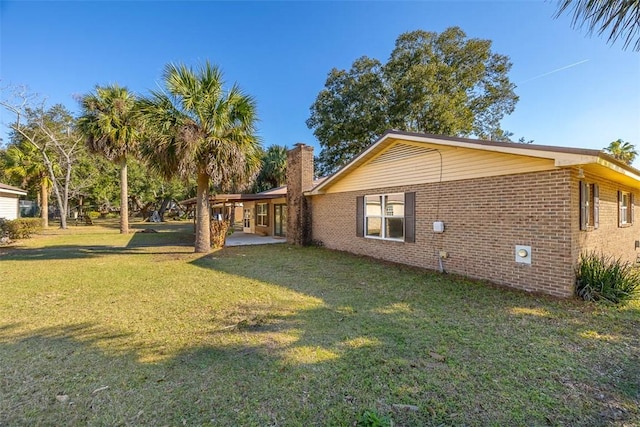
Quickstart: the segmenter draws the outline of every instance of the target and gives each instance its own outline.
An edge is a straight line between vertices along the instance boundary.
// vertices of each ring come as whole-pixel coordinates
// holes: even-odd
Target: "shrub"
[[[230,225],[230,221],[221,221],[213,220],[210,224],[210,234],[211,244],[213,248],[221,248],[225,245],[226,239]]]
[[[640,270],[631,263],[602,254],[598,255],[592,252],[582,254],[576,272],[576,294],[583,299],[589,301],[597,301],[614,304],[625,304],[636,296],[640,289]]]
[[[357,427],[389,427],[393,425],[391,419],[387,416],[380,416],[377,412],[370,410],[365,410],[360,416],[357,421]]]
[[[42,230],[42,222],[41,218],[20,218],[13,220],[7,220],[3,218],[0,218],[0,233],[3,237],[7,237],[10,239],[24,239],[29,238],[34,234]]]

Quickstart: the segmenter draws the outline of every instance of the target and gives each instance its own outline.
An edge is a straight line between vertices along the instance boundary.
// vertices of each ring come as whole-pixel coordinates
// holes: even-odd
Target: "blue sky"
[[[513,65],[510,75],[520,99],[513,114],[503,120],[503,128],[540,144],[601,149],[619,137],[640,146],[640,53],[622,49],[622,44],[607,45],[604,36],[587,36],[584,30],[571,29],[569,16],[553,19],[556,1],[296,2],[270,2],[142,1],[42,2],[1,0],[0,5],[0,84],[24,84],[48,99],[49,104],[62,103],[73,111],[79,110],[73,96],[90,92],[96,84],[119,83],[142,95],[158,87],[164,65],[175,61],[195,66],[207,60],[221,67],[229,84],[236,82],[257,100],[260,119],[259,129],[264,145],[278,144],[291,146],[298,141],[320,147],[305,123],[310,108],[332,67],[347,69],[356,58],[365,55],[387,61],[398,34],[418,29],[440,32],[451,26],[460,26],[469,37],[493,40],[492,51],[510,56]],[[11,117],[2,112],[0,135],[6,138],[6,124]]]

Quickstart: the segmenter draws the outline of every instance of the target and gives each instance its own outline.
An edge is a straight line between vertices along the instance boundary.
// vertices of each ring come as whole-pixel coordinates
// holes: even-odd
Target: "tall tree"
[[[604,151],[610,154],[617,159],[629,164],[633,163],[638,153],[637,152],[634,145],[628,142],[623,141],[622,139],[618,139],[618,140],[611,142],[608,147],[604,148]]]
[[[640,0],[559,0],[556,14],[556,18],[571,10],[573,27],[581,27],[586,24],[589,34],[596,32],[600,35],[608,33],[608,43],[614,43],[619,38],[623,38],[623,49],[633,45],[632,50],[640,51]]]
[[[49,189],[51,185],[51,180],[48,174],[47,168],[39,151],[22,137],[14,132],[12,140],[19,139],[10,144],[4,154],[5,163],[4,167],[5,175],[9,176],[14,178],[14,182],[19,180],[19,185],[23,188],[34,189],[39,201],[41,219],[44,228],[48,227],[48,210]]]
[[[72,171],[75,163],[81,140],[75,128],[75,121],[70,112],[63,105],[56,105],[47,109],[44,102],[35,95],[28,92],[23,88],[13,88],[10,98],[0,100],[0,105],[14,116],[15,120],[10,126],[13,132],[18,135],[39,152],[46,167],[56,199],[60,215],[60,228],[66,229],[69,199],[69,189],[71,182]]]
[[[221,190],[242,188],[250,183],[260,167],[260,144],[256,134],[256,104],[251,97],[243,93],[237,84],[225,91],[222,71],[208,62],[195,70],[188,66],[170,64],[165,67],[163,76],[165,91],[153,91],[150,97],[140,100],[140,110],[144,122],[145,140],[143,149],[151,165],[167,177],[178,175],[185,177],[196,175],[197,187],[195,252],[207,253],[211,249],[209,192],[211,183]]]
[[[262,156],[262,166],[256,179],[254,189],[258,192],[268,190],[277,187],[282,186],[286,184],[287,147],[283,146],[277,145],[271,145]]]
[[[103,155],[109,160],[119,164],[120,168],[120,233],[125,234],[129,233],[127,157],[135,155],[139,137],[136,108],[136,97],[125,88],[116,84],[102,87],[97,85],[94,93],[83,96],[81,100],[82,114],[78,121],[79,129],[85,137],[87,146],[90,151]]]
[[[387,64],[364,56],[356,60],[349,71],[334,69],[329,73],[324,89],[320,92],[311,108],[311,115],[306,124],[318,139],[322,148],[319,158],[323,174],[332,172],[368,146],[386,130],[392,128],[402,130],[456,136],[474,135],[481,138],[506,139],[506,132],[499,127],[501,119],[512,112],[518,99],[514,92],[515,85],[507,78],[511,65],[507,56],[492,53],[490,40],[468,39],[460,28],[452,27],[439,34],[434,32],[416,31],[400,34]]]

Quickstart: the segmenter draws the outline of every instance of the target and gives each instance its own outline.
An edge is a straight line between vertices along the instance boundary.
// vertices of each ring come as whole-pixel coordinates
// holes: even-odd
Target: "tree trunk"
[[[164,215],[169,205],[172,200],[172,198],[168,197],[170,198],[164,198],[161,204],[160,208],[158,212],[159,216],[160,216],[161,222],[164,222]]]
[[[120,184],[121,188],[120,197],[121,198],[120,203],[120,234],[129,234],[129,226],[128,203],[128,183],[127,164],[127,160],[125,156],[121,161],[120,180]]]
[[[140,214],[143,220],[145,221],[150,218],[151,214],[149,213],[149,209],[154,205],[153,202],[147,202],[140,210]]]
[[[48,217],[49,213],[48,204],[48,199],[49,195],[48,188],[48,183],[46,177],[43,176],[41,179],[41,187],[40,191],[41,195],[41,215],[43,228],[48,228]]]
[[[209,176],[204,172],[198,172],[197,183],[196,209],[195,230],[195,253],[206,253],[210,252],[211,245],[210,236],[210,223],[209,200]]]

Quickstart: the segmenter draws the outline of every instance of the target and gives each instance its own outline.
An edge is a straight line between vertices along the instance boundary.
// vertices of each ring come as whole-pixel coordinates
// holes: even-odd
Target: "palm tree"
[[[129,233],[128,209],[127,157],[136,154],[137,145],[139,138],[139,129],[136,121],[137,117],[135,109],[137,105],[135,96],[125,88],[116,84],[103,87],[96,86],[95,93],[87,94],[81,98],[82,115],[78,121],[79,128],[86,138],[86,144],[90,151],[103,155],[111,161],[120,165],[120,233],[125,234]]]
[[[276,187],[282,186],[286,184],[286,174],[287,150],[285,146],[275,145],[271,145],[262,156],[262,167],[257,177],[255,187],[256,191],[264,191]]]
[[[37,185],[39,188],[38,192],[40,203],[40,212],[42,220],[42,224],[44,228],[48,228],[48,207],[49,189],[51,185],[51,180],[49,177],[47,168],[43,161],[40,152],[32,145],[21,141],[16,144],[9,145],[5,153],[5,174],[12,177],[17,180],[20,180],[20,186],[24,188]]]
[[[260,165],[260,146],[255,127],[257,119],[255,101],[249,96],[244,94],[236,84],[225,91],[222,73],[219,68],[208,63],[195,70],[187,66],[170,64],[165,67],[163,76],[165,91],[156,91],[139,102],[145,133],[144,154],[152,166],[167,177],[177,175],[197,178],[195,241],[195,253],[205,253],[210,251],[210,214],[209,195],[210,183],[222,191],[242,189],[255,177]]]
[[[618,139],[618,140],[611,142],[608,147],[604,148],[604,151],[610,154],[617,159],[629,164],[633,163],[634,160],[638,153],[636,151],[634,145],[628,142],[623,141],[622,139]]]
[[[585,0],[559,0],[556,14],[557,18],[568,9],[573,9],[572,26],[577,27],[587,24],[589,33],[596,31],[600,34],[609,32],[608,42],[614,42],[621,36],[624,40],[623,48],[633,45],[633,50],[640,51],[640,18],[640,0],[603,1]]]

